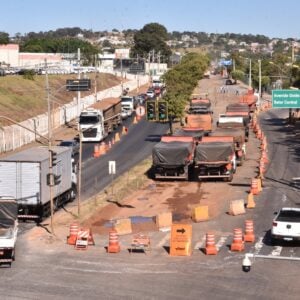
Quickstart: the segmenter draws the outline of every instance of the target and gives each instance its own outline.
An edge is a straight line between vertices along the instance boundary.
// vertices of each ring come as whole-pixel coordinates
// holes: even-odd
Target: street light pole
[[[259,70],[259,100],[260,102],[261,94],[261,78],[262,80],[261,75],[261,61],[259,58],[258,62]]]
[[[51,142],[52,136],[51,116],[50,97],[50,92],[49,85],[48,72],[47,59],[45,59],[45,69],[46,89],[46,95],[48,111],[48,142],[49,162],[49,173],[51,177],[53,173],[52,148]],[[50,217],[50,221],[51,233],[54,234],[53,216],[54,212],[54,207],[52,191],[52,184],[50,184],[49,187],[50,207],[50,212],[51,216]]]
[[[253,60],[249,59],[249,83],[248,83],[250,88],[252,88],[252,61]]]

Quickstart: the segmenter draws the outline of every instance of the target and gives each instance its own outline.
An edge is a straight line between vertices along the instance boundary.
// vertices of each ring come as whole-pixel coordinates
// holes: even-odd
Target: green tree
[[[244,80],[245,76],[245,73],[243,71],[239,70],[236,70],[231,72],[231,77],[235,80],[242,80],[240,81]]]
[[[160,54],[168,59],[171,54],[170,47],[165,43],[168,38],[168,33],[165,27],[157,23],[150,23],[145,25],[142,29],[134,34],[134,45],[131,49],[131,53],[132,57],[136,57],[138,55],[143,57],[147,57],[148,53],[153,49],[156,53],[160,52]]]
[[[0,32],[0,44],[8,44],[9,42],[9,34],[5,32]]]

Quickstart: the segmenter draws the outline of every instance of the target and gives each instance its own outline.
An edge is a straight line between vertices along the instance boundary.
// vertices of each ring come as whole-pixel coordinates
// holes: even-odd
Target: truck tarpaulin
[[[187,142],[173,141],[171,142],[160,142],[154,146],[152,153],[153,163],[154,166],[176,166],[185,165],[187,161],[192,154],[193,150],[193,142]]]
[[[219,137],[224,136],[230,136],[234,138],[234,142],[239,143],[241,144],[245,142],[245,130],[241,128],[218,128],[210,135]]]
[[[222,142],[212,142],[210,143],[200,143],[196,146],[195,157],[195,162],[196,164],[203,163],[208,162],[206,163],[217,162],[226,162],[230,161],[230,158],[234,152],[233,144],[232,143]]]
[[[179,129],[174,133],[174,136],[185,136],[192,137],[200,141],[204,134],[204,130],[202,128],[184,127]]]
[[[1,198],[0,201],[0,228],[8,228],[15,224],[15,220],[17,219],[18,215],[18,205],[16,200],[12,199],[5,199]]]

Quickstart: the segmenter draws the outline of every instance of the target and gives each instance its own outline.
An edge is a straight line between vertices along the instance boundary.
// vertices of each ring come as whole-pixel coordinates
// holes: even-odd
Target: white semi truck
[[[79,129],[81,132],[81,136],[82,142],[99,142],[103,140],[107,135],[115,129],[122,123],[121,110],[121,103],[120,99],[109,98],[104,100],[100,101],[89,107],[81,112],[79,119]]]

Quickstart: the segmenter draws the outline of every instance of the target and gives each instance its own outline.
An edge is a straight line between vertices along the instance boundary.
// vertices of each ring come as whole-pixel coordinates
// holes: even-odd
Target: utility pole
[[[248,83],[250,88],[252,88],[252,62],[250,58],[249,63],[249,83]]]
[[[121,55],[121,94],[123,94],[123,65],[122,52]]]
[[[158,61],[158,73],[160,73],[160,59],[161,55],[160,54],[160,50],[157,55]]]
[[[94,88],[95,102],[97,102],[97,82],[98,74],[97,70],[98,72],[97,67],[97,53],[95,56],[95,77],[94,84]]]
[[[261,61],[259,58],[258,62],[259,70],[259,92],[258,90],[259,94],[259,101],[260,103],[261,93],[261,78],[262,80],[261,75]]]
[[[48,142],[49,162],[49,173],[52,178],[53,178],[53,171],[52,152],[52,146],[51,142],[52,138],[51,114],[50,97],[49,81],[48,76],[48,72],[47,59],[45,59],[45,70],[46,90],[46,96],[48,112]],[[53,194],[52,191],[52,183],[51,181],[49,187],[50,207],[50,215],[51,213],[50,221],[51,233],[54,234],[53,216],[54,212]]]
[[[80,114],[80,99],[81,93],[79,90],[77,93],[77,115],[79,118]],[[80,48],[78,48],[77,58],[78,60],[78,80],[82,79],[81,78],[80,69]]]

